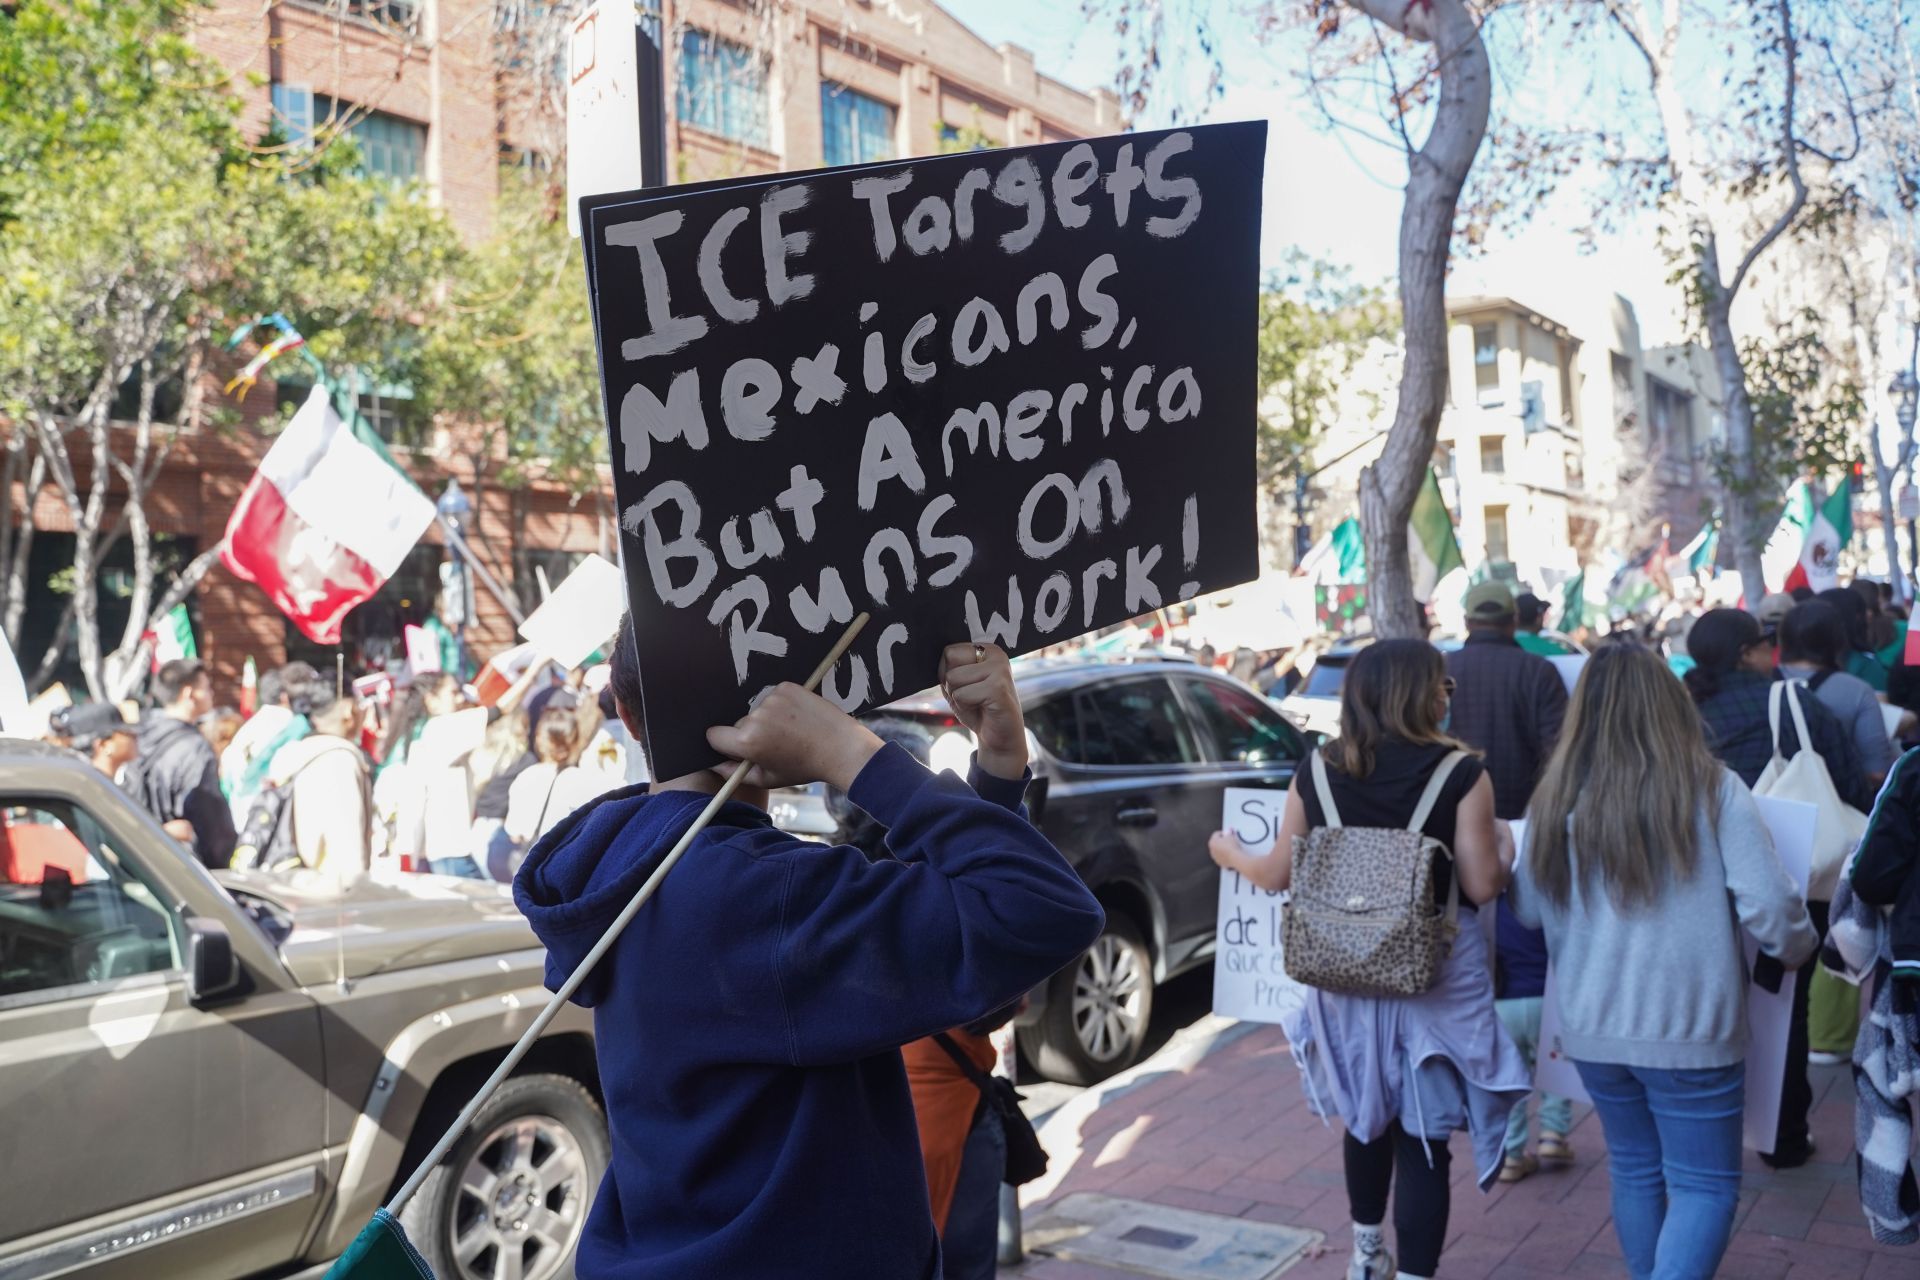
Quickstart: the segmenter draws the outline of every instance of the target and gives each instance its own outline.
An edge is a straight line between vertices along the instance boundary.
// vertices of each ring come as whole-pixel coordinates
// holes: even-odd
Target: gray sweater
[[[1810,956],[1818,943],[1804,903],[1781,864],[1754,799],[1735,773],[1722,769],[1719,823],[1710,823],[1704,802],[1697,813],[1698,853],[1692,878],[1663,887],[1656,905],[1621,912],[1596,878],[1589,887],[1579,883],[1580,850],[1570,850],[1577,875],[1568,907],[1555,907],[1539,893],[1529,869],[1531,842],[1517,863],[1510,893],[1513,911],[1525,925],[1545,929],[1563,1029],[1561,1047],[1574,1060],[1668,1069],[1720,1067],[1745,1059],[1747,1046],[1747,978],[1739,925],[1752,932],[1763,950],[1795,969]]]

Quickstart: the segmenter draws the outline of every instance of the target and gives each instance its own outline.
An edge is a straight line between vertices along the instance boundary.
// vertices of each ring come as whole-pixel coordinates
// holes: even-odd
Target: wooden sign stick
[[[498,1088],[615,942],[688,848],[742,784],[752,767],[751,762],[740,763],[586,956],[580,962],[468,1104],[385,1207],[387,1213],[396,1217],[448,1152],[492,1093]],[[803,687],[812,693],[836,664],[871,618],[863,612],[855,617]]]

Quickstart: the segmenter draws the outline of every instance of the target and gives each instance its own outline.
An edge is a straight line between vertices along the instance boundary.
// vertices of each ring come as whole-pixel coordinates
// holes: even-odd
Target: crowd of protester
[[[1541,624],[1540,602],[1487,582],[1467,594],[1465,642],[1444,657],[1422,640],[1380,640],[1361,650],[1345,670],[1339,735],[1295,781],[1279,838],[1268,856],[1250,857],[1224,832],[1210,844],[1215,860],[1269,890],[1289,889],[1333,807],[1346,827],[1416,828],[1451,850],[1433,874],[1470,902],[1436,981],[1412,995],[1361,994],[1335,981],[1309,987],[1305,1012],[1287,1027],[1311,1107],[1343,1121],[1353,1240],[1350,1280],[1435,1275],[1449,1215],[1447,1136],[1469,1133],[1482,1187],[1574,1161],[1567,1099],[1541,1096],[1531,1144],[1529,1103],[1548,960],[1552,960],[1563,1049],[1592,1100],[1606,1139],[1615,1231],[1631,1276],[1672,1280],[1715,1275],[1730,1238],[1741,1181],[1750,981],[1777,991],[1784,969],[1797,972],[1772,1150],[1761,1159],[1781,1169],[1812,1158],[1810,1065],[1854,1063],[1862,1133],[1897,1133],[1899,1150],[1861,1152],[1861,1202],[1876,1239],[1903,1244],[1920,1237],[1920,1196],[1906,1159],[1920,1050],[1912,987],[1920,983],[1920,775],[1900,747],[1914,745],[1916,672],[1904,661],[1906,619],[1877,584],[1759,600],[1753,612],[1727,607],[1597,639],[1571,691],[1526,634]],[[1817,866],[1805,895],[1784,869],[1755,799],[1804,754],[1865,831],[1856,863]],[[1473,917],[1494,907],[1491,957]],[[1383,1236],[1391,1181],[1398,1259]],[[1761,958],[1748,973],[1740,930],[1757,940]],[[1858,1019],[1864,980],[1876,1010],[1867,1028]],[[1517,847],[1507,824],[1526,822]]]
[[[1874,1052],[1920,1063],[1912,991],[1920,978],[1920,768],[1900,753],[1920,736],[1920,674],[1905,661],[1906,617],[1874,583],[1711,610],[1597,638],[1570,692],[1540,599],[1485,582],[1465,597],[1467,635],[1446,654],[1422,640],[1382,640],[1360,648],[1345,668],[1339,733],[1296,778],[1271,855],[1250,858],[1224,833],[1210,843],[1213,859],[1269,890],[1289,889],[1317,831],[1411,828],[1435,843],[1430,913],[1461,913],[1433,977],[1407,995],[1317,986],[1287,1031],[1311,1108],[1342,1121],[1355,1280],[1433,1277],[1440,1263],[1452,1198],[1450,1134],[1466,1132],[1481,1189],[1575,1162],[1570,1100],[1533,1091],[1550,959],[1565,1051],[1593,1102],[1606,1138],[1615,1231],[1635,1280],[1712,1276],[1727,1246],[1737,1203],[1749,1058],[1746,988],[1797,973],[1770,1166],[1790,1169],[1813,1157],[1810,1068]],[[634,790],[543,842],[570,815],[647,776],[632,655],[614,642],[614,662],[569,671],[532,659],[473,685],[439,672],[357,693],[298,661],[266,673],[252,715],[216,706],[205,666],[188,659],[158,669],[144,710],[99,702],[72,708],[53,728],[206,866],[304,870],[349,881],[377,868],[509,882],[556,955],[592,941],[580,912],[631,892],[621,859],[649,866],[665,830],[649,833]],[[998,1194],[1014,1133],[992,1090],[993,1040],[1047,965],[1020,960],[1002,982],[917,993],[891,1021],[877,1008],[835,1032],[847,1009],[821,1005],[822,1056],[903,1045],[904,1081],[948,1276],[992,1276]],[[928,754],[924,730],[880,716],[863,727],[797,690],[741,723],[787,715],[773,741],[794,753],[796,776],[826,778],[841,845],[874,868],[914,854],[893,842],[948,839],[936,814],[909,815],[888,791],[920,789]],[[1804,895],[1784,871],[1753,795],[1801,756],[1816,761],[1838,805],[1872,817],[1856,872],[1817,874]],[[913,902],[865,898],[893,881],[849,863],[815,906],[822,935],[881,944]],[[1872,1175],[1862,1155],[1862,1201],[1879,1239],[1920,1236],[1920,1198],[1905,1167]],[[1024,752],[946,801],[979,831],[1001,830],[1018,797],[998,782],[1024,770]],[[1305,654],[1201,648],[1187,656],[1283,693]],[[875,742],[887,785],[836,768],[830,741]],[[865,960],[819,953],[821,994],[859,985]],[[714,731],[716,748],[763,761],[755,777],[780,773],[745,728]],[[644,1223],[597,1221],[588,1248],[641,1247]],[[662,1123],[643,1098],[609,1098],[615,1130]],[[658,967],[677,934],[649,925],[626,962]],[[1860,1105],[1910,1117],[1902,1091],[1862,1089]],[[975,658],[962,678],[1005,682],[1005,657]],[[638,1025],[676,1014],[652,995],[629,1011]],[[873,1246],[913,1252],[921,1237],[891,1228]],[[718,1132],[675,1136],[695,1154],[732,1139]],[[938,1008],[966,1019],[918,1039]],[[664,1194],[655,1173],[632,1172],[635,1193]],[[1740,930],[1758,940],[1762,960],[1748,973]],[[1860,1027],[1861,981],[1882,1013]],[[654,788],[704,792],[719,774]],[[898,1125],[870,1098],[862,1122]],[[862,1158],[877,1169],[898,1156],[877,1146]],[[967,693],[946,688],[969,727]],[[1399,1258],[1386,1247],[1390,1205]],[[684,995],[702,990],[683,964]]]
[[[290,662],[261,676],[253,713],[216,705],[206,664],[183,658],[160,665],[149,682],[146,705],[98,701],[67,707],[49,721],[48,738],[84,755],[208,868],[307,870],[345,883],[377,868],[509,882],[528,846],[571,812],[608,791],[646,778],[644,759],[613,713],[605,663],[570,672],[537,660],[525,661],[502,692],[483,704],[477,689],[442,671],[357,692],[304,662]]]

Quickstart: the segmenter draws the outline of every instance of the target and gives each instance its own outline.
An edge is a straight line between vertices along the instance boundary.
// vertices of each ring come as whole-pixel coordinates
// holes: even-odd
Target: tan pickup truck
[[[79,1275],[148,1280],[318,1276],[428,1148],[545,1002],[542,952],[504,886],[426,876],[346,887],[238,873],[210,875],[79,756],[36,744],[0,738],[0,1280]],[[549,1280],[572,1275],[572,1254],[608,1156],[588,1014],[569,1007],[427,1183],[406,1216],[410,1234],[444,1280]]]

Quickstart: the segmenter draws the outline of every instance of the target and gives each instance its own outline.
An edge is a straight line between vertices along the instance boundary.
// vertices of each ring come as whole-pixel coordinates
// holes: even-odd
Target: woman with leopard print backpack
[[[1288,890],[1298,854],[1328,828],[1414,831],[1432,845],[1430,868],[1435,918],[1446,919],[1450,904],[1462,908],[1428,986],[1412,995],[1359,994],[1311,987],[1301,1013],[1285,1026],[1310,1104],[1317,1115],[1339,1115],[1348,1130],[1344,1142],[1345,1171],[1355,1239],[1348,1280],[1424,1280],[1436,1273],[1450,1209],[1448,1137],[1464,1129],[1472,1136],[1477,1182],[1484,1191],[1500,1170],[1508,1113],[1531,1089],[1531,1072],[1496,1016],[1490,959],[1474,906],[1492,902],[1509,882],[1512,838],[1494,815],[1493,786],[1477,756],[1444,732],[1452,689],[1440,654],[1423,640],[1382,640],[1364,649],[1349,666],[1342,691],[1341,734],[1297,775],[1274,849],[1265,857],[1247,857],[1227,833],[1216,833],[1209,850],[1219,864],[1272,891]],[[1353,857],[1377,846],[1385,857],[1394,841],[1314,841],[1319,849],[1354,850]],[[1401,1270],[1397,1272],[1382,1233],[1390,1187]]]

